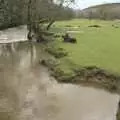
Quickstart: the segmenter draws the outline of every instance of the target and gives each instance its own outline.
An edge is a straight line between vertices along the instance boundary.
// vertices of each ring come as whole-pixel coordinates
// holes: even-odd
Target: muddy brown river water
[[[33,44],[26,42],[19,43],[14,41],[18,38],[21,40],[26,39],[26,27],[20,28],[15,28],[8,31],[1,31],[0,40],[1,44],[0,45],[0,120],[116,120],[116,114],[118,106],[119,98],[118,94],[112,94],[103,90],[90,87],[84,87],[80,85],[64,84],[60,84],[54,79],[50,75],[46,68],[38,64],[40,57],[45,57],[45,56],[39,46],[34,43]],[[11,42],[7,43],[7,41],[8,40]],[[10,40],[8,39],[10,34]],[[13,39],[11,38],[13,34]],[[3,38],[7,36],[4,40]],[[2,40],[4,41],[2,44]]]

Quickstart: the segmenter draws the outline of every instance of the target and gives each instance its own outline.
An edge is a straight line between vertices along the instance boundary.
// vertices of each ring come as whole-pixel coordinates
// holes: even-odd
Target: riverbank
[[[55,50],[52,46],[50,49],[50,44],[46,46],[45,46],[44,50],[53,57],[50,58],[48,59],[41,60],[40,63],[48,67],[51,72],[51,75],[55,77],[58,81],[59,82],[64,83],[81,84],[89,86],[98,87],[103,88],[111,92],[120,93],[120,76],[117,74],[113,73],[101,68],[99,68],[95,66],[87,66],[83,67],[74,65],[72,62],[73,61],[69,61],[73,66],[69,72],[64,72],[66,71],[60,68],[62,67],[59,67],[61,63],[61,59],[69,55],[69,52],[66,52],[64,49],[60,48],[55,48]]]
[[[40,60],[40,64],[44,65],[44,66],[48,67],[50,74],[59,82],[57,83],[66,84],[82,85],[83,86],[96,88],[103,89],[109,92],[114,93],[120,94],[120,76],[117,74],[112,73],[104,69],[98,68],[95,66],[89,66],[85,67],[75,66],[72,72],[66,73],[65,74],[64,70],[60,69],[59,65],[61,64],[60,61],[61,63],[60,59],[65,57],[70,54],[63,49],[59,48],[54,49],[53,46],[51,51],[50,46],[52,45],[48,44],[47,46],[44,46],[44,51],[48,53],[49,55],[50,53],[49,58],[46,59],[46,58]],[[118,106],[118,111],[116,115],[117,116],[117,120],[120,120],[119,116],[120,116],[120,109]]]
[[[65,83],[80,84],[84,86],[91,86],[97,88],[101,88],[106,90],[110,92],[120,94],[120,68],[119,61],[120,59],[118,51],[119,51],[119,29],[120,29],[119,25],[120,25],[118,21],[113,21],[87,20],[80,20],[76,19],[76,20],[57,22],[53,26],[52,30],[57,32],[58,36],[65,34],[67,31],[71,35],[77,39],[77,44],[65,43],[61,41],[63,41],[59,36],[57,39],[54,43],[53,42],[46,51],[56,58],[51,62],[47,60],[42,61],[42,64],[46,65],[51,70],[51,74],[61,83]],[[100,27],[98,28],[89,26],[99,25]],[[119,115],[120,113],[118,109],[118,116],[117,114],[118,120],[119,120]],[[115,25],[119,27],[117,29],[112,26]]]
[[[112,73],[104,69],[99,68],[95,66],[85,66],[87,67],[75,66],[73,67],[72,72],[65,73],[64,70],[60,69],[59,65],[61,64],[61,60],[60,59],[65,57],[70,53],[66,52],[63,48],[58,48],[54,49],[53,46],[51,49],[50,46],[52,45],[48,44],[50,45],[45,46],[44,50],[49,54],[50,54],[49,58],[40,60],[40,64],[44,65],[44,66],[48,67],[50,74],[60,83],[65,84],[63,83],[79,85],[90,87],[104,89],[112,93],[119,94],[120,94],[120,76],[118,74]],[[116,115],[117,119],[118,120],[120,120],[120,109],[118,106],[118,111]],[[72,62],[71,63],[72,65]]]

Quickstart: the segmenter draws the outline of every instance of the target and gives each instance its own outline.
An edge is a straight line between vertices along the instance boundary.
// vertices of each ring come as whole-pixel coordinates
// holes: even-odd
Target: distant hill
[[[89,18],[89,19],[93,18],[108,19],[120,19],[120,3],[110,3],[112,4],[107,4],[99,5],[91,7],[84,9],[80,12],[81,17]]]

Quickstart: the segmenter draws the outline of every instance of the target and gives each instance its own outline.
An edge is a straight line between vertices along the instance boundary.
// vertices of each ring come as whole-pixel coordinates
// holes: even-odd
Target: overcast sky
[[[71,6],[76,9],[82,9],[86,8],[90,6],[102,4],[107,3],[120,3],[120,0],[76,0],[75,4]]]

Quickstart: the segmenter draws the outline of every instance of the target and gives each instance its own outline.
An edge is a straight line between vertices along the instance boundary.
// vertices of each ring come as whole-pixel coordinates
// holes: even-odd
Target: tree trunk
[[[27,36],[29,41],[30,40],[32,39],[32,34],[31,36],[32,32],[32,19],[31,21],[32,13],[31,7],[32,5],[32,0],[29,0],[28,3],[28,9],[27,22],[27,28],[29,32],[28,31],[28,36]]]

